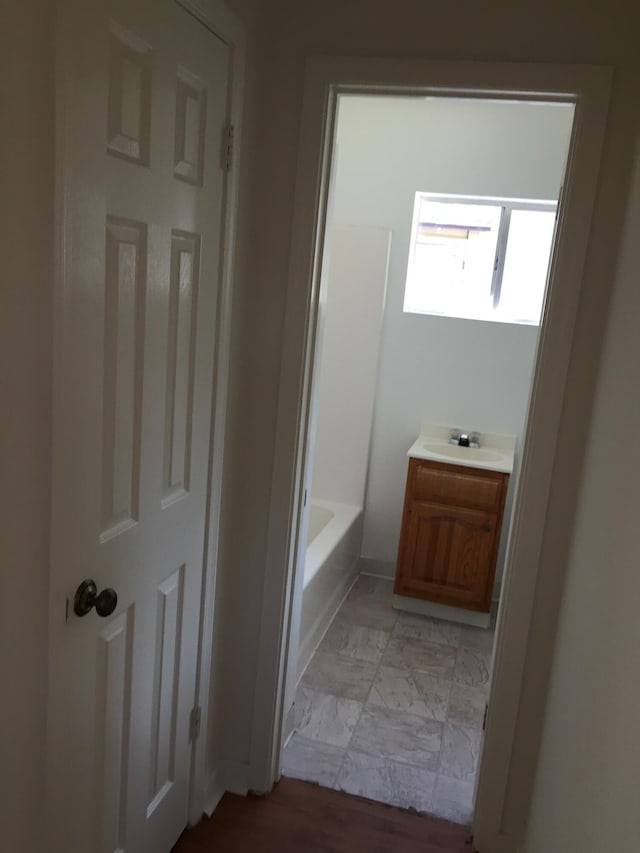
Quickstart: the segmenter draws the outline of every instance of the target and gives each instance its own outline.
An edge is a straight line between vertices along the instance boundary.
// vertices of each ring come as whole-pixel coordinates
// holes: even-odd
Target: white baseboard
[[[220,801],[226,792],[246,796],[249,789],[249,765],[238,762],[229,762],[218,767],[211,773],[206,782],[204,800],[204,812],[209,818],[213,814]]]
[[[217,768],[209,777],[206,782],[204,798],[204,813],[210,818],[226,791],[226,788],[220,771]]]
[[[354,563],[353,567],[345,576],[332,593],[330,598],[314,623],[300,643],[298,655],[298,679],[301,677],[317,648],[323,639],[335,616],[358,576],[358,564]]]
[[[497,604],[499,601],[501,593],[502,579],[495,581],[492,593],[492,603]]]
[[[225,768],[225,773],[226,791],[243,796],[248,793],[249,787],[250,768],[248,763],[234,762],[228,762]]]
[[[293,703],[290,707],[285,719],[282,737],[282,747],[284,750],[294,733],[295,725],[295,697]]]
[[[426,600],[393,594],[393,607],[400,610],[422,615],[482,628],[488,628],[490,624],[491,614],[482,612],[467,610],[463,608],[450,606]]]
[[[380,560],[375,558],[361,557],[359,558],[358,567],[359,573],[371,576],[385,578],[395,580],[396,561]],[[500,599],[502,580],[498,578],[495,582],[492,594],[492,602],[497,603]]]
[[[358,565],[360,574],[363,574],[395,580],[396,561],[382,560],[372,558],[360,557]]]

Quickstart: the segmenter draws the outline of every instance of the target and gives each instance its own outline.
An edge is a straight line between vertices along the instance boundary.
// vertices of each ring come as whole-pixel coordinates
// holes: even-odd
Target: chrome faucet
[[[480,447],[479,434],[475,432],[470,433],[456,429],[451,431],[449,443],[463,447],[478,448]]]

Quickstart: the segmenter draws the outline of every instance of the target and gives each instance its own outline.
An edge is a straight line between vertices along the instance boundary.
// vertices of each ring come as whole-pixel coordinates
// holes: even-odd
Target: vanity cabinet
[[[396,594],[484,612],[490,609],[500,535],[509,474],[505,473],[410,457],[407,480],[394,589]]]

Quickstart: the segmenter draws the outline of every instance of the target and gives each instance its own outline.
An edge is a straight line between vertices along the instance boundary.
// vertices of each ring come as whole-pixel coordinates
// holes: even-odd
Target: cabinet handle
[[[485,532],[491,532],[492,528],[491,524],[485,523],[487,524],[482,525],[482,530]]]

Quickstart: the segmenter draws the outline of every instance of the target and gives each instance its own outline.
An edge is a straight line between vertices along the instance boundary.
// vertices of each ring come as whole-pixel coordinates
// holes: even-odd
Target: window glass
[[[422,198],[419,204],[418,217],[414,225],[413,257],[405,293],[404,310],[409,312],[453,314],[460,317],[460,310],[471,316],[491,310],[491,286],[502,207],[494,205],[436,202]]]
[[[546,286],[549,263],[555,228],[555,212],[512,209],[499,299],[498,313],[513,321],[528,323],[539,323]]]
[[[520,323],[537,324],[540,320],[555,229],[555,202],[536,202],[514,199],[438,197],[419,192],[415,196],[413,224],[403,307],[405,312],[443,315],[452,317]]]

